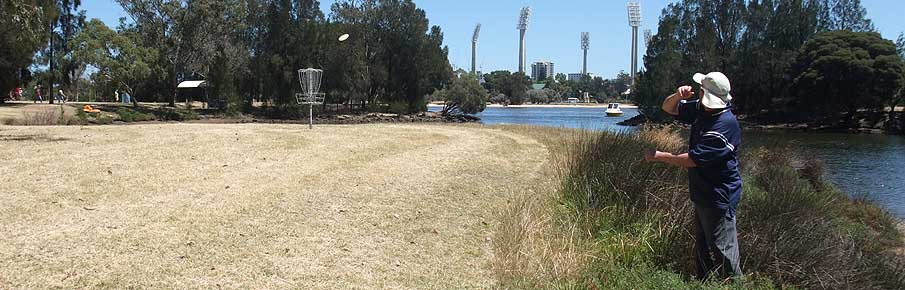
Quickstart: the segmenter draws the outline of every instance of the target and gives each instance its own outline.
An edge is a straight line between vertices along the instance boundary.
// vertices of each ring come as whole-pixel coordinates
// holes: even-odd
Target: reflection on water
[[[898,217],[905,218],[905,137],[884,135],[854,135],[846,134],[786,132],[780,133],[747,132],[745,138],[759,138],[771,143],[787,144],[801,153],[811,155],[824,161],[828,179],[845,192],[858,196],[863,195],[881,204]]]
[[[825,162],[828,178],[842,190],[854,195],[863,195],[883,205],[898,217],[905,218],[905,137],[882,135],[823,134],[791,132],[777,133],[745,132],[743,138],[748,144],[765,142],[788,144],[803,153],[812,154]],[[635,128],[616,125],[620,121],[630,118],[638,114],[637,109],[624,109],[625,115],[621,117],[610,118],[605,115],[605,108],[582,108],[572,107],[540,108],[490,107],[478,115],[484,124],[524,124],[555,127],[562,127],[612,131],[635,130]],[[432,112],[441,108],[431,107]]]
[[[624,115],[620,117],[607,117],[605,113],[606,107],[580,107],[565,106],[556,108],[518,107],[489,107],[483,112],[476,115],[482,119],[481,123],[489,125],[502,124],[524,124],[553,127],[580,128],[584,129],[616,131],[625,130],[635,130],[634,127],[619,126],[617,123],[638,115],[638,109],[623,109]],[[431,110],[439,110],[440,108],[432,107]]]

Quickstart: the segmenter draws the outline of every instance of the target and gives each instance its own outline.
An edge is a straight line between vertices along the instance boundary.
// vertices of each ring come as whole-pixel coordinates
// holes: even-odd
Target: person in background
[[[731,111],[730,81],[724,74],[719,72],[712,72],[706,75],[698,73],[693,76],[693,80],[701,85],[700,100],[688,101],[695,93],[691,86],[683,86],[678,88],[676,93],[667,97],[662,105],[662,109],[684,123],[691,125],[689,141],[689,152],[678,155],[654,150],[645,151],[644,158],[648,161],[662,162],[688,169],[690,195],[694,206],[696,230],[695,249],[697,278],[703,280],[713,274],[734,278],[742,275],[736,225],[736,210],[742,194],[742,181],[738,168],[738,154],[741,141],[741,130],[735,115]]]
[[[65,103],[67,99],[67,97],[62,90],[59,90],[59,96],[57,98],[61,103]]]
[[[37,84],[34,88],[36,94],[34,99],[34,103],[38,103],[39,102],[43,103],[43,101],[42,88],[40,84]]]

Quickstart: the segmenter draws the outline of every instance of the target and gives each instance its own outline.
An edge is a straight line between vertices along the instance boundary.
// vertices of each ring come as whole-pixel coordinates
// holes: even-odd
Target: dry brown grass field
[[[536,180],[549,179],[549,153],[545,145],[517,130],[475,126],[423,125],[392,125],[316,126],[314,130],[298,125],[230,124],[151,124],[123,126],[0,126],[0,243],[0,288],[149,288],[454,289],[490,288],[496,284],[494,258],[494,234],[507,210],[537,185]]]
[[[51,124],[58,124],[60,120],[60,114],[62,110],[64,117],[71,117],[75,115],[78,109],[70,104],[61,106],[57,104],[52,105],[47,103],[35,104],[24,102],[17,102],[0,106],[0,124],[8,124],[31,125],[38,124],[42,125]]]

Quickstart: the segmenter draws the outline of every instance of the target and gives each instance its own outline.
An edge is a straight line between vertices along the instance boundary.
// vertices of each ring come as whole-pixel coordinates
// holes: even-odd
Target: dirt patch
[[[304,289],[395,288],[490,288],[494,283],[491,266],[493,230],[497,211],[509,202],[507,192],[524,192],[529,181],[540,178],[547,150],[533,139],[512,132],[476,126],[424,125],[322,125],[310,130],[300,125],[238,124],[152,124],[129,126],[86,126],[0,127],[4,134],[14,136],[41,135],[61,141],[0,140],[0,155],[8,157],[1,163],[0,222],[0,288],[300,288]]]

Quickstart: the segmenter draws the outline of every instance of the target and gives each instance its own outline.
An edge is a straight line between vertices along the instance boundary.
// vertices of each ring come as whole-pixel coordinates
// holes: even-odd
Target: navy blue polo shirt
[[[689,168],[689,189],[692,201],[701,206],[718,208],[727,210],[727,214],[734,217],[737,206],[740,200],[742,189],[742,182],[738,169],[738,151],[741,141],[741,130],[735,115],[728,109],[713,113],[705,112],[698,101],[689,101],[681,100],[678,106],[679,115],[675,118],[692,126],[689,141],[689,156],[698,167]]]

